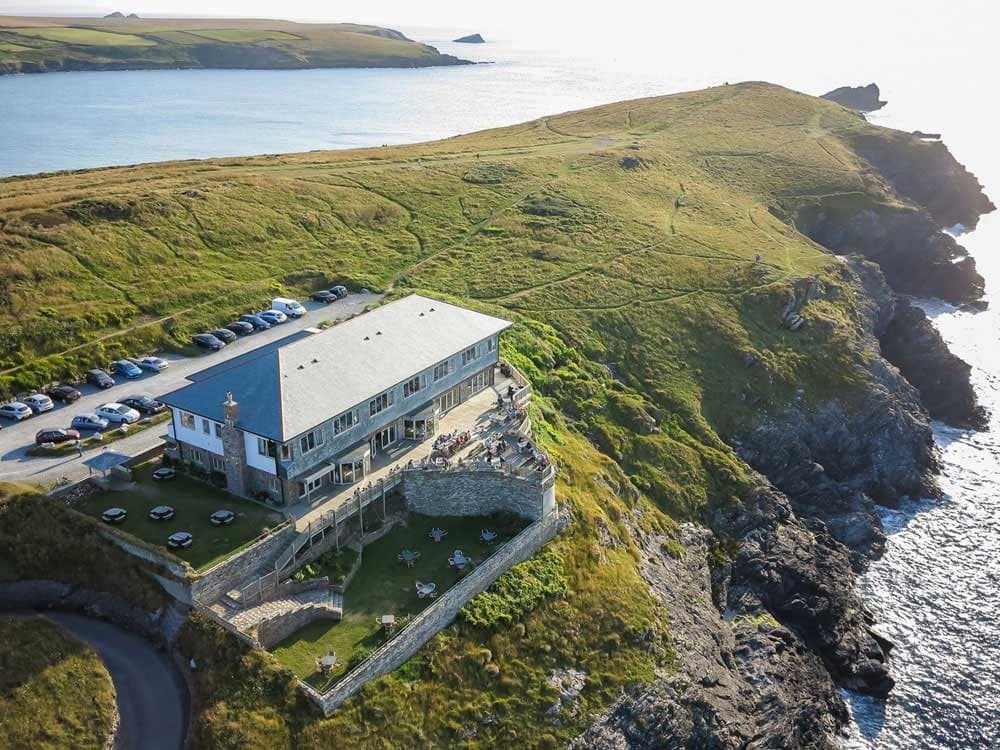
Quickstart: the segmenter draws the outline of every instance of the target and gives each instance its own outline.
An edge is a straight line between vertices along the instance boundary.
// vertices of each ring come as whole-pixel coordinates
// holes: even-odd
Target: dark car
[[[66,384],[61,384],[50,389],[46,394],[54,400],[69,403],[73,402],[79,399],[82,394],[78,389]]]
[[[131,396],[122,400],[121,403],[134,409],[143,414],[151,415],[160,413],[166,410],[166,405],[146,395],[140,395],[138,396]]]
[[[246,335],[252,333],[255,329],[252,323],[244,321],[236,321],[225,326],[225,328],[237,335]]]
[[[271,328],[271,324],[256,314],[245,314],[240,316],[240,322],[246,322],[252,325],[255,330],[265,330]]]
[[[205,349],[213,351],[217,351],[224,347],[225,343],[213,335],[208,333],[204,333],[193,336],[192,341],[197,345]]]
[[[80,432],[70,429],[48,429],[42,430],[36,433],[35,440],[36,445],[40,445],[48,443],[57,444],[76,441],[80,439]]]
[[[237,335],[226,328],[218,328],[210,331],[209,333],[225,343],[231,343],[237,340]]]
[[[93,369],[87,371],[85,379],[87,383],[102,389],[112,388],[115,384],[114,379],[104,371],[99,369]]]
[[[342,285],[337,285],[330,288],[329,291],[334,294],[339,298],[343,298],[348,295],[348,291],[346,287]]]
[[[332,303],[338,299],[338,297],[334,292],[327,290],[321,290],[314,292],[310,295],[312,300],[326,304]]]

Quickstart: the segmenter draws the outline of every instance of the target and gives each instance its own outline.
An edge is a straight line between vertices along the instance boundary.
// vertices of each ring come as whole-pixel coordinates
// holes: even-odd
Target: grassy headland
[[[167,68],[235,68],[272,69],[342,67],[418,67],[460,64],[461,60],[414,41],[391,29],[357,24],[304,24],[278,20],[226,19],[53,18],[0,16],[0,74],[82,70],[148,69]]]
[[[0,620],[0,735],[6,748],[29,748],[41,750],[69,750],[73,748],[102,748],[112,730],[115,713],[115,691],[109,674],[97,654],[46,618],[2,616]]]
[[[185,635],[185,648],[196,654],[205,709],[195,724],[203,746],[330,747],[551,747],[563,744],[628,686],[674,668],[677,658],[668,613],[643,580],[637,531],[664,538],[664,550],[675,550],[677,522],[703,520],[714,508],[739,502],[753,478],[723,439],[792,403],[820,403],[835,397],[848,404],[867,374],[861,328],[865,312],[858,282],[846,265],[795,230],[796,212],[834,200],[875,207],[898,206],[900,200],[855,151],[857,140],[894,138],[837,105],[766,84],[743,84],[672,96],[625,102],[436,142],[405,147],[151,165],[0,180],[0,378],[13,390],[125,353],[182,342],[189,334],[279,290],[297,293],[333,281],[402,293],[415,289],[516,320],[502,351],[534,382],[534,430],[560,466],[558,493],[575,522],[547,548],[560,562],[564,593],[521,603],[510,594],[546,572],[522,565],[393,675],[371,683],[326,721],[317,719],[289,687],[288,677],[197,620]],[[568,666],[586,672],[587,682],[573,713],[547,714],[559,694],[549,677]],[[811,288],[796,331],[782,320],[787,301]]]

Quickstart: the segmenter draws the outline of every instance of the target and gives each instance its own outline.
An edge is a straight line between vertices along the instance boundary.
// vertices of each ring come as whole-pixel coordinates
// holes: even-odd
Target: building
[[[327,329],[217,365],[191,377],[192,383],[161,398],[173,410],[170,437],[177,445],[182,459],[225,474],[229,491],[253,498],[266,493],[275,503],[286,504],[310,500],[333,487],[360,483],[371,469],[371,459],[400,441],[432,439],[441,415],[493,383],[499,336],[511,322],[417,295],[410,295]]]

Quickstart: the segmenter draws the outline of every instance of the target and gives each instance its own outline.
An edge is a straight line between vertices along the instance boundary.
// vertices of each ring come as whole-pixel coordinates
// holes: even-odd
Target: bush
[[[549,551],[536,556],[504,573],[489,589],[473,599],[459,613],[471,625],[489,629],[496,629],[509,624],[533,609],[546,597],[564,594],[567,589],[563,557],[557,553]]]

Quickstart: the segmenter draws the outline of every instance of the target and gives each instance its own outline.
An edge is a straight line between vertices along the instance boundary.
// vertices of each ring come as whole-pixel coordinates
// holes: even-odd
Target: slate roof
[[[222,423],[222,404],[230,390],[239,405],[238,428],[282,443],[307,431],[510,326],[511,322],[418,295],[410,295],[314,334],[259,353],[239,358],[235,365],[226,367],[224,363],[190,377],[195,382],[158,399],[167,404]]]

